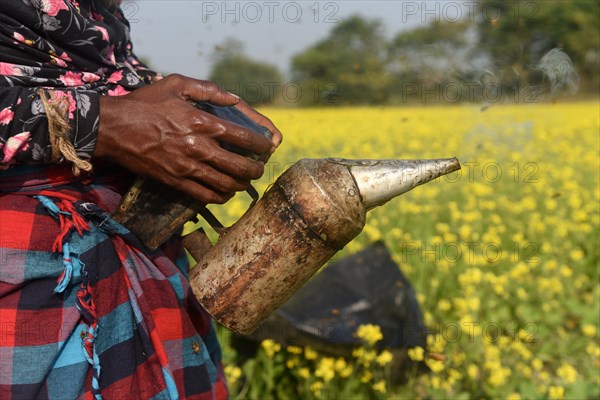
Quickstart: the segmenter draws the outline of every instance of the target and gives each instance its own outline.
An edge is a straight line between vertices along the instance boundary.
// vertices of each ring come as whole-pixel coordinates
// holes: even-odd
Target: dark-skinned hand
[[[245,190],[253,179],[258,179],[264,173],[264,164],[223,149],[219,143],[224,142],[260,155],[265,161],[281,141],[281,132],[265,117],[240,100],[237,96],[222,90],[212,82],[196,80],[179,75],[171,75],[166,78],[124,96],[116,97],[102,96],[100,100],[100,121],[98,137],[94,158],[108,159],[139,175],[150,177],[186,193],[207,204],[211,203],[222,204],[231,198],[237,191]],[[236,124],[218,118],[191,105],[187,100],[206,101],[223,107],[235,105],[257,123],[268,128],[274,134],[272,141]]]

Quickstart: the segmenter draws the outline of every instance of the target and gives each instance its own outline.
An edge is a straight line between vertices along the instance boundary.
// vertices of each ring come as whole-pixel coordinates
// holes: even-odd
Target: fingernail
[[[241,98],[237,95],[233,93],[229,92],[226,92],[229,94],[237,100],[239,101],[240,99]]]
[[[269,154],[273,154],[276,150],[277,148],[276,146],[272,146],[270,150],[269,149]]]

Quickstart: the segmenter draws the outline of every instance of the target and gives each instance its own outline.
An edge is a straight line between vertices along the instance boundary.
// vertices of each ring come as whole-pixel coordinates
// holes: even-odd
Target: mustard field
[[[261,194],[286,167],[300,158],[343,157],[348,158],[427,158],[458,157],[464,169],[416,189],[371,212],[364,232],[335,257],[350,255],[377,240],[383,240],[414,287],[429,331],[428,349],[416,348],[406,350],[408,358],[426,363],[431,372],[409,374],[407,383],[394,382],[389,371],[396,353],[376,347],[381,338],[378,326],[362,326],[357,333],[363,344],[347,359],[320,354],[311,348],[283,347],[272,341],[264,341],[256,357],[240,364],[234,351],[228,344],[228,334],[221,330],[225,367],[233,398],[289,398],[346,399],[379,398],[526,399],[595,398],[600,397],[599,174],[600,106],[595,102],[493,106],[483,111],[479,106],[318,109],[262,109],[284,133],[284,141],[267,166],[264,178],[255,185]],[[248,203],[246,195],[239,195],[226,205],[212,208],[229,225],[240,217]]]

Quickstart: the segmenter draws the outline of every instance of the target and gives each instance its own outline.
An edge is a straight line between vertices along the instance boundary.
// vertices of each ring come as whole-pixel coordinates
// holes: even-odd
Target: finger
[[[221,128],[219,133],[214,136],[215,139],[251,152],[258,155],[269,154],[273,146],[273,142],[267,138],[249,129],[243,127],[235,123],[221,119],[211,114],[198,110],[197,113],[203,113],[204,119],[198,119],[199,122],[205,126],[201,127],[205,130],[207,126],[211,126],[211,131],[217,127]]]
[[[223,106],[229,106],[237,104],[240,100],[238,96],[222,89],[216,84],[213,82],[195,79],[176,74],[168,76],[178,88],[180,93],[186,100],[203,101],[207,101],[213,104]]]
[[[193,180],[185,178],[179,178],[165,182],[172,187],[193,197],[205,204],[224,204],[235,195],[235,192],[223,193],[201,184]]]
[[[266,126],[272,133],[272,140],[276,148],[280,145],[283,139],[283,136],[281,132],[273,125],[271,126],[273,127]]]
[[[247,190],[250,185],[250,181],[234,178],[219,171],[208,165],[204,164],[194,172],[189,178],[207,185],[221,193],[229,193]]]
[[[253,180],[258,179],[264,174],[264,163],[260,161],[257,161],[244,157],[221,148],[219,148],[214,151],[213,156],[210,162],[212,166],[235,179],[242,180]]]
[[[275,126],[271,120],[248,105],[245,101],[242,100],[234,106],[243,112],[255,122],[260,125],[266,127],[271,132],[272,136],[272,141],[276,148],[282,143],[283,136],[280,130]]]

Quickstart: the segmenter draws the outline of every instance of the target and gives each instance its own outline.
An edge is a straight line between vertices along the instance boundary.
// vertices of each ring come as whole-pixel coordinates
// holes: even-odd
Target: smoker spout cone
[[[417,160],[360,160],[350,167],[350,173],[354,178],[364,205],[368,210],[386,203],[393,198],[409,191],[418,186],[433,180],[439,177],[461,169],[459,162],[455,157],[445,159]]]

